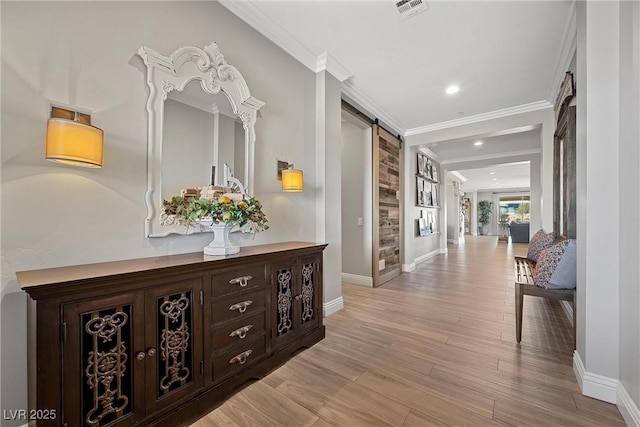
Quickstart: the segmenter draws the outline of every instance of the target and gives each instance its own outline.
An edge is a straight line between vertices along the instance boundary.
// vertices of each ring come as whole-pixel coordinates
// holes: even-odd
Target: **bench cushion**
[[[569,243],[568,239],[555,244],[548,248],[542,250],[537,262],[535,271],[534,282],[537,287],[549,288],[549,281],[561,260]]]
[[[577,274],[576,261],[577,257],[576,250],[576,242],[574,239],[570,239],[561,259],[551,277],[549,281],[549,289],[575,289],[577,282]]]
[[[551,247],[554,243],[553,233],[546,233],[543,229],[539,229],[534,235],[531,239],[528,247],[527,258],[533,262],[537,262],[542,251],[547,248]]]

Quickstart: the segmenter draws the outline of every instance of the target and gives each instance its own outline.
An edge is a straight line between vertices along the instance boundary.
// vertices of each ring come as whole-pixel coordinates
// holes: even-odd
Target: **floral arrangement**
[[[262,211],[262,206],[259,201],[254,198],[243,198],[239,200],[233,199],[226,195],[222,195],[213,199],[176,196],[169,201],[163,200],[164,216],[176,218],[178,222],[188,225],[202,221],[210,220],[214,223],[222,223],[232,226],[238,226],[242,231],[254,233],[268,229],[266,214]]]

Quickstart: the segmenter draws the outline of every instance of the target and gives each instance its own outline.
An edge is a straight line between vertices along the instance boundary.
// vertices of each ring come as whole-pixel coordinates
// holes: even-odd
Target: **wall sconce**
[[[58,107],[52,106],[50,119],[47,124],[46,159],[53,162],[76,166],[95,168],[101,168],[103,160],[103,131],[91,125],[91,115]]]
[[[277,161],[278,179],[282,181],[282,190],[285,192],[299,192],[303,191],[304,186],[303,175],[303,170],[298,170],[293,168],[294,165],[286,162],[281,161]]]

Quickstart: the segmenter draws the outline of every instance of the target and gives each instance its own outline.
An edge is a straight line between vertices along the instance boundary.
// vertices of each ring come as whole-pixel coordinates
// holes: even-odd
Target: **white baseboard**
[[[578,352],[574,350],[574,371],[583,394],[587,396],[611,403],[616,404],[624,419],[626,424],[630,426],[640,427],[640,410],[626,390],[624,386],[620,381],[592,373],[586,372]]]
[[[640,410],[626,390],[624,386],[621,383],[618,388],[617,398],[617,406],[623,417],[627,426],[640,427]]]
[[[371,277],[346,273],[342,272],[342,281],[347,283],[359,285],[364,286],[373,287],[373,280]]]
[[[440,254],[448,254],[448,248],[444,247],[446,248],[442,248],[439,250]]]
[[[454,244],[456,243],[455,239],[447,239],[447,242],[450,243]]]
[[[569,320],[572,326],[574,326],[573,323],[573,304],[568,301],[562,300],[561,299],[560,304],[565,314]]]
[[[339,311],[344,308],[344,301],[342,296],[331,301],[324,303],[323,304],[323,316],[326,317]]]
[[[409,264],[402,264],[402,271],[405,272],[410,272],[414,271],[416,267],[416,262]]]
[[[603,376],[598,374],[587,372],[581,359],[577,351],[574,351],[573,364],[574,373],[577,379],[583,395],[614,404],[616,404],[618,391],[620,384],[618,380]]]
[[[441,253],[440,249],[438,249],[423,255],[416,258],[415,259],[415,264],[418,264],[427,260]]]

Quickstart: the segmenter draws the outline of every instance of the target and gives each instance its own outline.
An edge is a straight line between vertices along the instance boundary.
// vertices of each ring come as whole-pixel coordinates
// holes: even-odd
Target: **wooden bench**
[[[515,256],[515,293],[516,315],[516,338],[518,343],[521,343],[522,329],[523,307],[523,299],[524,295],[530,295],[561,300],[571,301],[573,305],[573,327],[574,349],[576,341],[576,289],[547,289],[542,287],[536,286],[534,282],[535,272],[535,263],[524,257]]]

